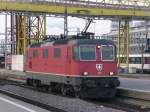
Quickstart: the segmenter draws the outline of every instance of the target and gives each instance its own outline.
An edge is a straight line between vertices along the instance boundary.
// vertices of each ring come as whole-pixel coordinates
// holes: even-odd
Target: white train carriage
[[[148,54],[144,53],[142,57],[142,54],[130,54],[129,57],[129,69],[134,69],[135,70],[136,68],[136,72],[141,72],[143,67],[144,74],[145,73],[150,73],[150,54]],[[126,68],[125,64],[121,63],[120,66],[122,68]],[[121,55],[121,61],[123,57]]]

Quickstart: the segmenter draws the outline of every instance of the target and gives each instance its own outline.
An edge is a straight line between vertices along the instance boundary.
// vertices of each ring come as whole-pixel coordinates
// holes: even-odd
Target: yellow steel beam
[[[44,37],[46,34],[46,16],[44,16],[44,22],[43,20],[44,24]]]
[[[29,31],[30,35],[30,40],[32,40],[32,42],[39,42],[45,37],[46,33],[46,16],[44,15],[40,16],[34,16],[30,17],[30,33]]]
[[[22,15],[18,16],[17,17],[17,27],[16,25],[17,29],[17,54],[24,54],[25,52],[26,47],[27,45],[26,41],[27,37],[27,17],[25,16],[20,16]]]
[[[17,16],[17,47],[18,45],[17,50],[17,54],[20,54],[20,36],[21,38],[20,34],[21,30],[20,26],[19,22],[20,24],[20,16]]]
[[[79,5],[68,5],[68,10],[67,8],[68,14],[76,16],[78,15],[89,16],[114,16],[124,16],[145,17],[149,17],[150,15],[150,14],[149,10],[131,9],[123,9],[115,8],[101,7],[91,6],[85,5],[84,7]],[[0,10],[3,11],[13,11],[30,12],[45,13],[64,14],[65,9],[64,4],[57,4],[51,3],[47,4],[31,3],[26,3],[9,2],[5,2],[1,1],[0,4]]]
[[[38,15],[37,20],[37,42],[39,42],[40,34],[41,33],[40,30],[40,17]]]
[[[119,26],[118,31],[118,66],[119,68],[121,64],[122,67],[122,62],[128,69],[129,67],[129,43],[130,45],[129,40],[130,37],[129,32],[129,21],[127,18],[126,20],[121,22],[120,18],[119,20],[119,23],[118,28]]]
[[[121,50],[121,20],[119,19],[118,32],[118,67],[120,67],[120,58],[121,52],[120,54]]]
[[[132,6],[130,5],[135,6],[144,6],[142,7],[146,6],[150,6],[150,1],[148,0],[97,0],[98,2],[103,3],[114,4],[119,5],[117,4],[121,5],[125,5],[130,6],[128,5]],[[96,1],[94,0],[84,0],[87,1]]]
[[[24,44],[23,49],[23,55],[25,53],[27,45],[27,41],[26,43],[27,39],[27,18],[28,17],[24,16],[24,22],[23,20],[24,23],[23,28],[24,26],[23,31],[23,46]]]

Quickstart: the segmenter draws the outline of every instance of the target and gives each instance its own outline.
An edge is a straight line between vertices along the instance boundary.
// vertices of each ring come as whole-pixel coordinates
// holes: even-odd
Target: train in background
[[[150,73],[150,53],[149,52],[145,52],[143,55],[141,54],[136,53],[138,54],[129,54],[129,69],[131,70],[131,74],[132,72],[135,73],[139,73],[143,72],[146,73]],[[127,67],[123,65],[125,64],[120,63],[122,64],[121,65],[122,71],[120,72],[124,72],[124,70],[123,69]],[[122,56],[121,59],[122,61]],[[142,69],[143,67],[143,71]]]
[[[46,40],[38,44],[33,44],[29,46],[26,52],[25,61],[25,71],[27,74],[27,84],[32,86],[39,87],[43,85],[49,90],[56,90],[61,91],[63,95],[68,95],[66,94],[73,93],[76,97],[89,98],[111,98],[115,96],[116,90],[120,83],[118,79],[117,72],[118,72],[117,68],[116,47],[112,41],[103,39],[95,39],[92,37],[87,35],[80,35],[72,36],[68,38],[56,39],[50,38],[50,40]]]

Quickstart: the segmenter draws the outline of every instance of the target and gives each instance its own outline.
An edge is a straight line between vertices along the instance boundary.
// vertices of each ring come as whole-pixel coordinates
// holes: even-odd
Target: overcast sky
[[[48,17],[47,20],[47,34],[52,35],[58,35],[63,33],[64,32],[63,27],[64,29],[64,19],[62,18]],[[111,21],[105,20],[96,20],[98,21],[94,21],[94,23],[92,23],[88,31],[95,32],[96,36],[97,35],[105,34],[110,32]],[[68,33],[71,34],[75,34],[78,28],[81,32],[84,27],[86,23],[86,20],[73,17],[68,17],[68,25],[69,31],[72,31]],[[4,33],[5,31],[5,17],[6,16],[2,15],[0,17],[0,33]],[[8,27],[10,27],[10,19],[8,15]]]
[[[63,33],[64,23],[63,18],[56,18],[52,17],[54,18],[48,18],[47,21],[47,33],[50,34],[54,34]],[[92,23],[88,31],[95,32],[96,35],[99,35],[104,34],[110,32],[111,21],[105,20],[96,20],[98,21],[94,21],[94,23]],[[86,23],[86,20],[73,17],[69,17],[68,20],[68,27],[69,31],[77,31],[77,28],[80,29],[81,32],[84,27]],[[71,35],[74,32],[70,32]]]

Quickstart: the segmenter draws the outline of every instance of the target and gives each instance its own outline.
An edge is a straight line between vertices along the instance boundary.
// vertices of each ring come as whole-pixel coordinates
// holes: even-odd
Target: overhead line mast
[[[67,8],[67,4],[65,3],[64,18],[64,37],[66,37],[67,39],[68,35],[68,15]]]

